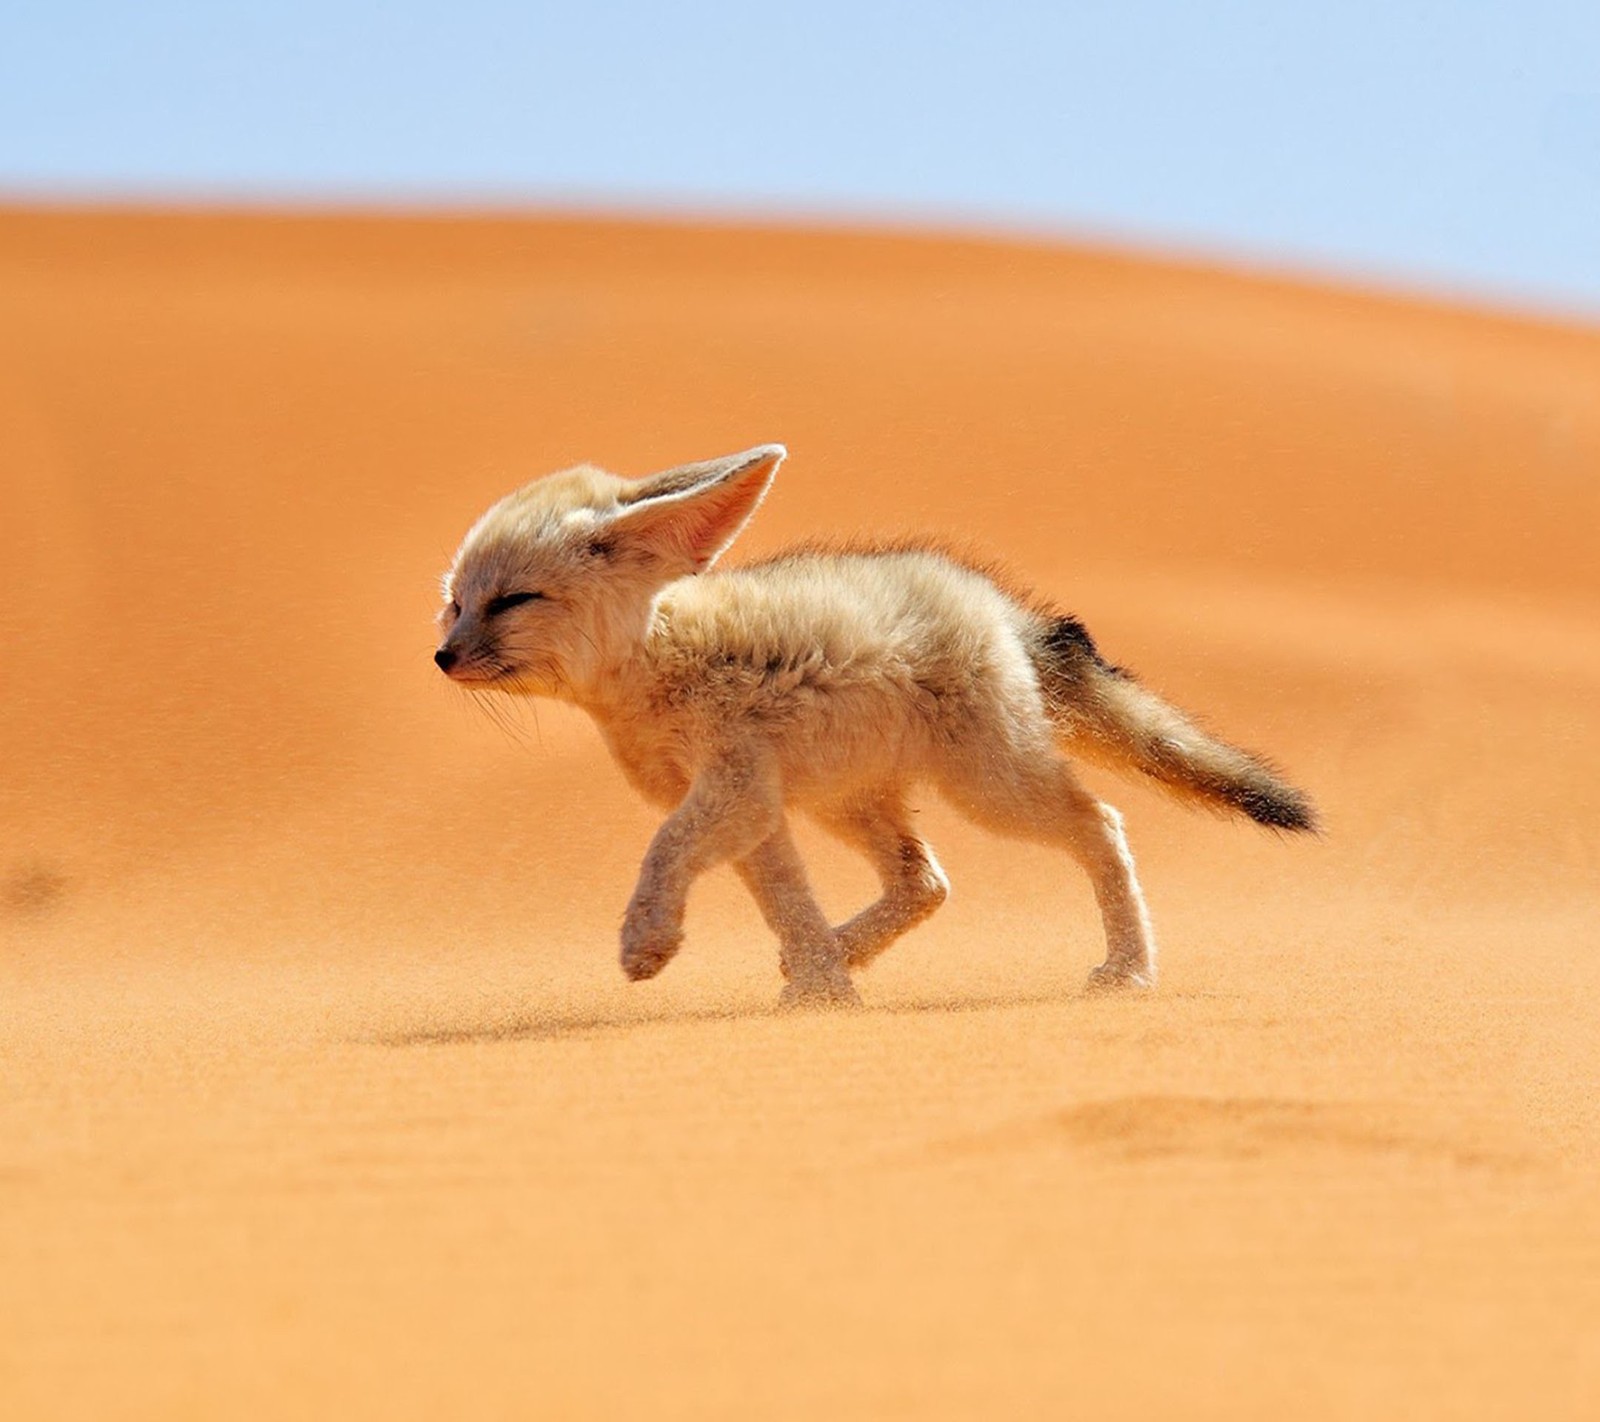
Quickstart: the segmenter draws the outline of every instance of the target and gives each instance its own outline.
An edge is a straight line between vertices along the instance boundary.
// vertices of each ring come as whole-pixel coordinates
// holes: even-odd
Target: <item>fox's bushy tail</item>
[[[1073,617],[1055,617],[1038,623],[1030,650],[1059,740],[1069,752],[1112,769],[1138,771],[1182,799],[1214,810],[1239,813],[1272,828],[1289,831],[1315,831],[1316,813],[1309,799],[1262,760],[1209,734],[1184,714],[1139,684],[1129,673],[1103,660],[1087,630]]]

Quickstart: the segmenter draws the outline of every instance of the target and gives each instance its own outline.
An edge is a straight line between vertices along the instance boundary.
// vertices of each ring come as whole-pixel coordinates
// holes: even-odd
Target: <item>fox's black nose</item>
[[[442,647],[434,653],[434,660],[441,671],[448,672],[458,660],[458,653],[451,649]]]

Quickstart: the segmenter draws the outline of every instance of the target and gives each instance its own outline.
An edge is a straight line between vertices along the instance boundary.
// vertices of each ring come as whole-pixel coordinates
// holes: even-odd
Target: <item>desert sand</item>
[[[1596,1418],[1600,1401],[1600,330],[1097,250],[927,236],[596,221],[11,210],[0,214],[0,736],[0,1415],[8,1418],[611,1417]],[[632,474],[773,439],[792,452],[739,557],[812,534],[923,531],[971,541],[1086,620],[1109,655],[1237,741],[1270,754],[1318,798],[1327,834],[1293,841],[1200,815],[1097,771],[1086,777],[1125,812],[1164,956],[1153,1000],[1085,1000],[1078,989],[1101,947],[1088,888],[1060,855],[992,840],[930,802],[923,818],[955,884],[951,903],[861,978],[862,1012],[778,1016],[774,946],[726,871],[696,891],[687,948],[660,980],[632,987],[615,966],[617,924],[655,817],[634,800],[583,717],[547,704],[489,717],[430,665],[437,576],[479,509],[521,480],[584,459]],[[841,917],[872,893],[865,866],[808,832],[814,879]]]

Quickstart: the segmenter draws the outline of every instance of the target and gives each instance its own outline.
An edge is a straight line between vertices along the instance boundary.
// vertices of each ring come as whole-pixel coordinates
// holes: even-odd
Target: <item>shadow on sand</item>
[[[367,1043],[395,1048],[486,1044],[573,1039],[701,1023],[724,1023],[754,1019],[807,1018],[817,1013],[782,1009],[772,1004],[749,1003],[677,1009],[653,1014],[624,1011],[574,1011],[528,1012],[484,1022],[426,1026],[363,1038]],[[1080,1001],[1104,1001],[1040,991],[1033,993],[1007,993],[956,999],[906,1000],[845,1010],[838,1014],[846,1017],[970,1013],[1016,1008],[1066,1005]]]

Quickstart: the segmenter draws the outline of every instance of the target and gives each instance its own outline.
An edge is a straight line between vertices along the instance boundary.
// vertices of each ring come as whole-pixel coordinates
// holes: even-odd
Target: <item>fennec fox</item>
[[[851,976],[943,903],[948,880],[907,814],[908,791],[930,783],[971,819],[1003,834],[1060,846],[1089,874],[1104,921],[1107,959],[1090,974],[1090,989],[1153,987],[1155,945],[1118,813],[1085,791],[1062,752],[1143,774],[1183,798],[1288,831],[1313,828],[1310,802],[1255,758],[1213,738],[1102,658],[1083,625],[934,547],[913,544],[839,551],[797,550],[730,571],[709,571],[761,502],[787,450],[777,443],[632,481],[586,466],[537,480],[494,504],[468,533],[445,580],[438,667],[469,690],[562,698],[589,712],[633,787],[671,812],[651,842],[621,929],[621,966],[634,981],[655,976],[679,949],[687,894],[696,876],[722,862],[734,865],[779,941],[784,1004],[856,1002]],[[869,858],[883,881],[883,896],[839,927],[831,926],[815,900],[788,825],[788,811],[802,810]]]

